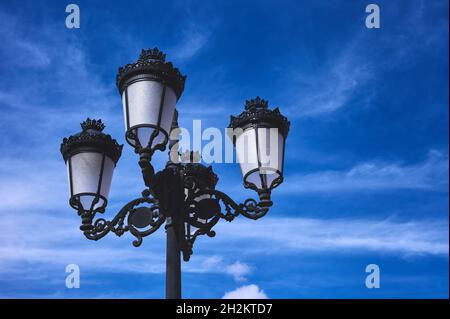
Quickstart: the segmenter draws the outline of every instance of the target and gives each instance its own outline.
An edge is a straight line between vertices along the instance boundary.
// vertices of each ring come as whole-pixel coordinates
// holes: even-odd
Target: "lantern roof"
[[[166,55],[156,47],[155,48],[146,50],[142,49],[140,56],[136,62],[126,64],[125,66],[119,68],[116,79],[116,84],[121,94],[124,90],[126,86],[127,80],[137,75],[144,74],[151,76],[154,80],[164,82],[173,89],[178,98],[180,97],[184,89],[186,77],[181,74],[178,68],[175,68],[172,63],[165,60]]]
[[[278,128],[282,135],[286,137],[289,131],[290,123],[285,116],[282,115],[278,107],[273,110],[269,109],[268,101],[257,96],[255,99],[247,100],[245,104],[245,110],[239,115],[236,117],[231,115],[229,127],[234,129],[239,127],[244,129],[248,127],[258,127],[259,125],[262,127],[269,127]]]
[[[66,161],[73,155],[81,151],[95,151],[104,153],[116,163],[120,158],[123,146],[121,145],[114,139],[109,134],[105,134],[102,132],[105,127],[101,120],[98,120],[87,118],[87,120],[81,123],[82,131],[67,138],[64,138],[60,148],[61,153],[65,161]]]

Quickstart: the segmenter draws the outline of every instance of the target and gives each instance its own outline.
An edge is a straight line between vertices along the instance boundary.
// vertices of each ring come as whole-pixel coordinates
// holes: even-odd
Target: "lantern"
[[[284,147],[290,124],[286,117],[281,114],[278,108],[270,110],[266,101],[258,97],[245,103],[245,110],[237,117],[231,116],[229,127],[229,135],[232,139],[235,146],[237,158],[243,175],[244,185],[247,188],[253,189],[260,194],[270,194],[270,191],[282,183],[283,179]]]
[[[106,206],[114,169],[121,155],[123,145],[119,145],[110,135],[107,135],[101,132],[105,127],[101,120],[92,120],[88,118],[85,122],[81,123],[82,132],[64,139],[60,149],[66,164],[68,176],[70,197],[70,205],[79,211],[98,211],[102,212]]]
[[[116,83],[122,98],[125,121],[126,135],[126,141],[140,153],[145,152],[151,154],[157,149],[164,150],[169,138],[170,129],[177,101],[180,97],[183,91],[186,77],[182,75],[178,69],[173,67],[172,62],[165,62],[165,55],[156,48],[148,50],[142,50],[139,59],[134,63],[128,64],[124,67],[119,68]]]

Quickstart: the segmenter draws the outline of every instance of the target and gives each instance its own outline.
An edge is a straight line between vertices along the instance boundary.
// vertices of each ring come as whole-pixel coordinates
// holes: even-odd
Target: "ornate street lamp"
[[[213,228],[221,218],[231,222],[239,214],[251,219],[258,219],[265,215],[272,204],[270,197],[271,191],[283,181],[284,148],[289,126],[288,120],[276,109],[270,111],[267,101],[257,98],[246,102],[244,112],[236,117],[231,117],[229,134],[235,145],[242,172],[245,187],[256,190],[260,200],[248,199],[239,204],[224,193],[216,189],[218,178],[212,168],[191,160],[196,154],[188,154],[188,160],[169,161],[164,169],[155,174],[150,161],[155,150],[164,150],[169,140],[169,133],[178,127],[178,114],[174,106],[183,92],[185,77],[169,62],[165,62],[165,55],[156,48],[149,50],[143,50],[138,61],[119,69],[117,85],[123,101],[126,129],[125,138],[140,156],[139,160],[145,185],[142,195],[126,204],[111,221],[95,216],[105,211],[113,170],[121,154],[122,146],[103,132],[104,126],[100,120],[88,120],[82,123],[83,131],[63,140],[61,151],[67,166],[70,190],[70,205],[77,210],[82,220],[81,230],[87,239],[97,240],[112,232],[119,236],[128,231],[136,238],[132,244],[137,247],[141,245],[143,238],[153,233],[165,222],[167,237],[166,262],[166,298],[181,298],[181,253],[187,262],[193,252],[193,244],[199,235],[216,236]],[[178,144],[175,140],[170,140],[171,148]]]

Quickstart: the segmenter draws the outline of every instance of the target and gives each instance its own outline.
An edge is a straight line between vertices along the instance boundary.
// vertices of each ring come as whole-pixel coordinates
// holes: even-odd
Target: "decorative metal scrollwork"
[[[216,233],[212,229],[218,222],[222,218],[229,222],[241,214],[246,217],[255,220],[260,218],[266,215],[272,203],[270,200],[257,202],[255,199],[247,199],[242,204],[238,204],[223,192],[213,189],[206,189],[193,191],[196,186],[195,179],[188,179],[187,184],[190,191],[186,200],[187,210],[184,219],[186,223],[186,243],[184,252],[184,259],[187,261],[192,253],[192,248],[195,241],[198,236],[207,234],[210,237],[214,237]],[[197,228],[193,232],[191,227]]]
[[[143,192],[143,196],[133,200],[126,204],[112,220],[108,221],[103,218],[98,218],[90,225],[93,225],[83,232],[87,239],[98,240],[102,238],[111,231],[119,237],[128,231],[136,238],[133,242],[133,246],[137,247],[141,245],[143,238],[155,232],[165,221],[165,216],[160,212],[157,200],[150,197],[148,193]],[[92,212],[91,215],[91,223],[96,212]]]
[[[193,252],[193,245],[198,236],[205,235],[213,238],[216,234],[213,228],[222,218],[230,222],[240,215],[256,220],[264,216],[272,204],[270,200],[270,193],[265,193],[266,197],[260,195],[260,202],[249,198],[239,205],[226,194],[213,188],[217,181],[213,178],[205,179],[205,176],[214,177],[208,170],[200,171],[201,168],[191,167],[187,170],[180,170],[181,166],[175,165],[169,169],[163,170],[164,174],[160,173],[154,178],[159,178],[159,185],[169,188],[164,189],[165,193],[174,191],[180,187],[175,186],[181,181],[181,191],[182,205],[173,207],[161,195],[161,189],[156,188],[143,190],[142,196],[127,203],[110,222],[102,217],[94,220],[95,214],[104,212],[104,207],[94,208],[99,199],[94,200],[89,210],[85,210],[79,201],[75,207],[79,207],[79,214],[82,218],[82,224],[80,228],[89,240],[99,240],[110,232],[120,236],[128,231],[136,238],[132,243],[136,247],[141,245],[144,237],[148,236],[157,230],[169,216],[178,220],[178,225],[182,226],[181,250],[185,261],[188,261]],[[198,170],[197,175],[191,172],[196,169]],[[202,176],[203,179],[196,178]],[[198,172],[207,174],[202,175]]]

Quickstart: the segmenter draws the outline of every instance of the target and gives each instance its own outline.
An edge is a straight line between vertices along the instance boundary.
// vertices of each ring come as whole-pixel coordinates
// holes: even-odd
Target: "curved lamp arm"
[[[94,240],[98,240],[102,238],[111,231],[119,237],[128,231],[136,238],[133,242],[133,246],[137,247],[141,245],[143,238],[155,232],[165,222],[165,216],[160,212],[157,200],[151,197],[147,190],[142,193],[142,197],[133,200],[126,204],[116,215],[113,219],[109,221],[103,218],[98,218],[94,221],[96,213],[103,213],[105,208],[94,209],[91,207],[87,212],[80,204],[79,214],[82,218],[82,225],[80,228],[87,239]],[[149,203],[150,207],[140,205]]]
[[[220,191],[213,189],[204,189],[193,192],[191,191],[186,200],[187,206],[187,210],[184,218],[187,228],[185,232],[186,236],[186,240],[183,249],[184,260],[188,261],[193,252],[193,245],[197,237],[205,234],[210,237],[213,237],[217,234],[212,229],[216,224],[222,218],[229,222],[238,216],[242,215],[250,219],[255,220],[261,218],[267,214],[272,203],[270,199],[270,191],[260,195],[260,201],[251,198],[247,199],[242,203],[238,204],[226,194]],[[192,234],[191,226],[198,228]]]
[[[212,207],[201,207],[200,209],[204,210],[209,208],[216,215],[228,221],[231,221],[240,214],[250,219],[256,220],[266,215],[273,203],[270,199],[270,192],[265,192],[264,195],[260,195],[260,202],[252,198],[246,199],[242,204],[238,204],[226,194],[220,191],[213,189],[206,189],[197,191],[189,196],[188,195],[187,201],[188,205],[193,205],[194,207],[203,200],[194,200],[208,194],[211,199],[215,199],[216,203],[219,204],[221,201],[225,208],[225,213],[221,212],[218,205],[216,206],[211,201]],[[205,216],[212,215],[204,211],[199,213]],[[193,212],[191,209],[191,213],[195,213],[195,208]]]

